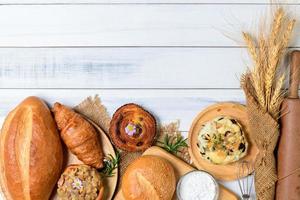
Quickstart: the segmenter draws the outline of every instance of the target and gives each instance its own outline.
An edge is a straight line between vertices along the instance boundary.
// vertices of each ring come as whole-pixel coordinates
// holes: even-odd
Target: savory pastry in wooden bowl
[[[91,167],[87,165],[82,164],[80,165],[72,165],[68,166],[61,176],[57,184],[58,188],[57,191],[59,199],[66,200],[74,200],[72,199],[81,200],[103,200],[104,188],[103,181],[99,173],[96,169]]]
[[[254,141],[255,139],[251,133],[249,127],[247,111],[245,106],[237,103],[227,102],[222,103],[217,103],[208,107],[198,114],[194,120],[189,131],[188,139],[189,145],[189,151],[193,164],[200,170],[204,170],[213,175],[216,179],[229,181],[237,178],[236,176],[237,170],[241,161],[246,161],[250,163],[254,163],[259,151]],[[243,177],[248,176],[246,170],[241,176]]]
[[[49,198],[56,183],[61,173],[63,162],[63,153],[62,146],[56,125],[49,109],[45,103],[40,99],[36,97],[28,97],[20,104],[16,108],[10,112],[6,118],[1,131],[0,150],[0,180],[2,190],[7,200],[44,200]]]
[[[146,155],[136,159],[133,163],[129,165],[125,172],[123,176],[121,188],[124,199],[129,200],[171,200],[174,194],[176,185],[176,180],[174,170],[172,166],[169,162],[162,158],[155,156]]]
[[[59,103],[55,103],[53,109],[55,120],[60,131],[61,136],[64,142],[70,151],[77,156],[77,158],[85,164],[92,166],[99,169],[103,167],[103,158],[104,158],[99,136],[94,127],[85,119],[82,116],[71,109]]]
[[[132,152],[139,151],[143,151],[150,147],[155,139],[156,133],[156,122],[154,117],[148,112],[141,107],[135,104],[127,104],[121,107],[115,112],[111,121],[109,132],[113,143],[119,148],[126,151]]]
[[[237,120],[227,116],[219,116],[205,123],[202,128],[199,134],[198,139],[198,145],[201,156],[208,161],[215,164],[226,164],[231,163],[237,161],[242,158],[247,154],[248,143],[241,126]]]

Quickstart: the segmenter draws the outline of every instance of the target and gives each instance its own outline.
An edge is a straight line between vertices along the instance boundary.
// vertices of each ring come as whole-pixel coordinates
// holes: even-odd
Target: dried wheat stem
[[[280,54],[279,56],[280,49],[280,45],[276,44],[274,45],[272,49],[269,50],[268,61],[268,65],[265,74],[264,80],[262,80],[265,84],[266,100],[267,108],[268,106],[271,98],[272,88],[273,85],[276,72],[279,61]]]
[[[267,59],[268,57],[268,64],[267,68],[265,72],[265,77],[264,82],[265,82],[264,86],[265,86],[266,97],[266,101],[267,107],[269,106],[271,99],[272,88],[273,84],[273,80],[275,77],[276,69],[278,65],[281,56],[280,54],[282,46],[281,44],[282,40],[278,39],[281,35],[282,28],[284,21],[284,11],[281,7],[276,11],[275,16],[273,22],[269,39],[269,43],[268,54]]]
[[[264,79],[264,75],[268,65],[268,49],[266,41],[264,38],[263,34],[260,34],[258,46],[258,52],[259,62],[258,67],[254,68],[253,73],[256,78],[255,77],[256,81],[255,87],[258,89],[257,95],[260,100],[259,100],[261,105],[264,109],[266,108],[265,89],[265,83],[264,81],[260,81]]]
[[[263,87],[262,86],[258,80],[262,79],[261,78],[260,67],[260,59],[258,56],[255,43],[250,35],[250,34],[244,32],[243,35],[245,43],[246,42],[248,49],[249,53],[251,56],[254,62],[255,66],[253,70],[252,77],[254,85],[253,83],[253,85],[255,90],[258,103],[263,107],[265,106],[264,91]]]
[[[285,49],[286,49],[289,41],[295,24],[295,20],[290,20],[292,21],[289,21],[286,27],[287,27],[285,31],[281,40],[274,44],[273,48],[268,52],[270,52],[269,59],[269,66],[267,72],[266,70],[265,87],[267,99],[267,104],[270,104],[270,111],[271,113],[274,109],[274,102],[277,98],[278,100],[278,93],[276,93],[276,89],[278,89],[278,86],[275,90],[274,88],[274,94],[273,94],[272,93],[272,89],[275,77],[276,71]],[[279,81],[283,82],[284,78],[284,76],[283,76],[277,81]],[[272,95],[276,95],[274,96],[277,97],[272,99]],[[279,85],[280,90],[282,86],[283,85]]]
[[[283,91],[282,93],[282,88],[284,84],[285,78],[285,74],[282,74],[280,78],[278,80],[275,86],[275,88],[271,99],[270,106],[270,113],[276,117],[277,114],[279,114],[278,111],[280,105],[283,99],[282,97]]]
[[[295,20],[290,20],[285,14],[283,9],[279,8],[276,13],[271,28],[271,32],[266,39],[261,31],[258,40],[258,45],[257,47],[255,41],[250,34],[243,32],[243,37],[247,46],[249,54],[253,60],[254,64],[253,70],[243,75],[241,79],[241,85],[245,92],[248,98],[254,99],[259,104],[261,108],[268,112],[276,119],[278,119],[280,110],[280,106],[283,100],[284,93],[281,91],[285,80],[284,72],[279,78],[277,74],[281,70],[280,67],[281,60],[284,54],[290,39],[295,24]]]
[[[296,20],[295,22],[295,20],[290,20],[288,23],[286,30],[283,35],[282,42],[282,48],[285,49],[287,47],[291,37],[293,29],[295,25]]]
[[[268,53],[268,49],[266,41],[263,35],[261,35],[259,39],[259,60],[261,67],[261,71],[262,69],[261,74],[263,74],[264,73],[266,68],[268,64],[267,53]]]
[[[270,46],[274,45],[277,41],[278,35],[279,37],[278,33],[280,33],[280,28],[281,30],[284,14],[284,10],[281,8],[280,8],[276,11],[272,26],[271,31],[270,37],[269,40],[269,44]]]
[[[260,73],[259,75],[259,70],[254,68],[252,75],[253,84],[256,94],[257,100],[263,109],[264,107],[265,109],[266,103],[265,99],[264,90],[262,86],[261,88],[261,81],[258,80],[261,80]]]
[[[249,34],[245,32],[243,32],[243,36],[244,40],[245,41],[248,48],[248,51],[251,56],[253,60],[255,65],[260,62],[257,61],[259,60],[258,59],[256,48],[256,45],[250,34]]]

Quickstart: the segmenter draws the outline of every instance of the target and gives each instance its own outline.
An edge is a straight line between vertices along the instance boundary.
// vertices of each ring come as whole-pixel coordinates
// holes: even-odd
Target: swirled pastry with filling
[[[122,106],[115,112],[111,121],[109,132],[113,143],[119,148],[125,151],[132,152],[141,151],[145,150],[151,146],[155,138],[156,134],[156,122],[154,117],[140,106],[132,103],[128,104]]]

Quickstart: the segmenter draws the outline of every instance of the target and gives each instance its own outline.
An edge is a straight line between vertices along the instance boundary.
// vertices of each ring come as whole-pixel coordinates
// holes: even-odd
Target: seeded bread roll
[[[124,198],[127,200],[171,200],[174,194],[175,190],[176,181],[175,177],[174,170],[170,163],[162,158],[155,156],[142,156],[134,161],[126,170],[122,180],[122,186],[121,186]]]
[[[247,154],[248,144],[241,125],[235,119],[225,116],[220,116],[204,124],[199,134],[198,139],[198,145],[200,153],[203,159],[215,164],[226,164],[231,163],[237,161],[243,157]]]

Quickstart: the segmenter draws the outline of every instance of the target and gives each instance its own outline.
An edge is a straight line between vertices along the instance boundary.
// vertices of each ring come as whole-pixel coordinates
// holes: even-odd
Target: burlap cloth
[[[107,111],[106,107],[102,104],[100,99],[98,95],[87,98],[78,105],[73,108],[78,112],[83,115],[97,124],[109,136],[108,132],[109,130],[110,122],[111,118],[109,113]],[[122,179],[121,178],[129,164],[134,160],[143,154],[140,152],[130,153],[116,149],[116,150],[120,152],[121,159],[119,165],[119,178],[118,185],[116,191],[118,191],[120,187]],[[157,140],[162,141],[162,139],[167,133],[169,136],[180,135],[182,134],[179,130],[179,120],[166,125],[158,125]],[[190,162],[190,159],[187,148],[182,148],[177,156],[187,162]]]
[[[255,183],[256,195],[258,200],[273,200],[275,196],[275,184],[277,180],[276,163],[274,154],[274,150],[276,146],[278,140],[279,134],[279,124],[269,113],[263,112],[249,93],[245,91],[247,99],[247,110],[249,119],[249,123],[251,134],[254,134],[255,142],[259,150],[255,165]]]

